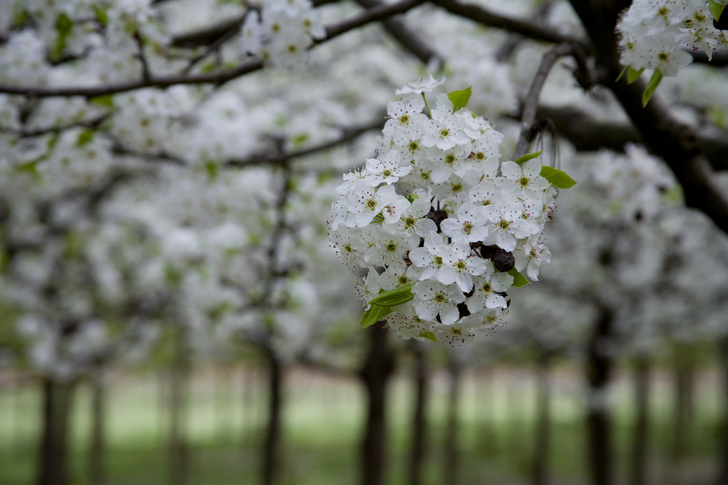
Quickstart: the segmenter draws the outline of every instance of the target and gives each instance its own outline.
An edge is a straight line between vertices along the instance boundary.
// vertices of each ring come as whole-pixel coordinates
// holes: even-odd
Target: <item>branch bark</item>
[[[646,85],[642,80],[631,84],[615,81],[621,71],[614,30],[619,13],[630,3],[626,0],[616,0],[597,2],[593,0],[571,0],[572,6],[580,18],[592,41],[596,62],[605,73],[603,84],[612,91],[637,130],[648,149],[665,160],[682,186],[686,205],[704,212],[722,230],[728,234],[728,195],[716,182],[714,173],[707,160],[694,130],[678,121],[656,94],[646,107],[642,108],[642,94]]]

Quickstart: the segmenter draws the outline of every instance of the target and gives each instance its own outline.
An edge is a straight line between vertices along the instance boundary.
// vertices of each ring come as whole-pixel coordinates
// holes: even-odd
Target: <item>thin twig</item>
[[[565,42],[581,44],[587,49],[589,45],[587,40],[575,38],[541,26],[496,14],[476,5],[462,3],[456,0],[432,0],[433,3],[452,13],[469,19],[483,25],[494,27],[511,32],[520,34],[533,39],[559,44]]]
[[[538,70],[535,75],[524,104],[519,140],[512,160],[514,160],[525,154],[529,144],[534,138],[533,128],[535,120],[539,97],[547,76],[558,59],[573,52],[573,45],[570,43],[561,43],[552,49],[544,55]]]

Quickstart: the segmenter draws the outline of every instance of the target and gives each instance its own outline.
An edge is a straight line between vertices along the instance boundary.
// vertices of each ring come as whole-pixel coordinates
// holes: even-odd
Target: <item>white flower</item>
[[[507,273],[495,272],[492,263],[488,264],[482,276],[474,278],[474,292],[472,296],[467,299],[468,310],[472,313],[476,313],[484,309],[507,308],[507,302],[504,296],[500,294],[506,291],[513,284],[513,276]]]
[[[435,80],[431,74],[427,79],[423,78],[416,78],[411,81],[404,87],[395,91],[396,96],[397,95],[414,93],[419,94],[432,91],[437,86],[445,82],[445,77],[439,81]]]
[[[435,232],[431,232],[425,239],[424,243],[424,247],[419,247],[411,250],[408,257],[414,266],[421,268],[425,268],[420,277],[421,280],[429,279],[436,275],[442,267],[444,262],[442,251],[446,246],[441,235]]]
[[[451,325],[459,319],[460,315],[457,305],[465,301],[465,297],[455,284],[447,286],[435,281],[420,281],[415,284],[413,288],[413,293],[415,294],[414,303],[415,310],[418,316],[425,320],[434,320],[439,316],[442,324],[447,325]]]
[[[487,265],[485,261],[479,257],[473,255],[469,243],[462,241],[458,241],[449,246],[446,246],[440,249],[444,263],[437,274],[437,280],[445,284],[456,283],[464,293],[472,290],[473,286],[472,275],[480,275],[487,269]]]
[[[481,209],[470,203],[466,203],[458,208],[457,214],[457,218],[448,218],[441,222],[441,231],[451,238],[453,242],[459,241],[472,242],[483,241],[489,232],[486,226],[487,220]]]
[[[395,150],[390,150],[381,160],[377,159],[367,159],[366,166],[367,179],[374,186],[384,183],[390,185],[411,172],[412,168],[408,166],[400,166],[400,154]]]

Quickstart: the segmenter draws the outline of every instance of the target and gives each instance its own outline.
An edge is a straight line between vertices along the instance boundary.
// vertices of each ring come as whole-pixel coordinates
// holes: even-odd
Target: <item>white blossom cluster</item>
[[[289,66],[296,65],[305,61],[308,49],[313,43],[314,39],[320,39],[325,37],[325,30],[319,12],[314,9],[310,0],[265,0],[260,10],[250,10],[247,15],[241,31],[242,35],[242,47],[246,54],[260,57],[266,62],[274,65]]]
[[[659,70],[664,76],[675,76],[680,68],[692,63],[692,56],[686,49],[703,50],[710,59],[714,52],[726,50],[728,41],[724,32],[713,27],[713,17],[705,0],[636,0],[621,17],[616,27],[620,35],[621,63],[638,71],[642,69]],[[726,0],[722,0],[715,3],[726,4]]]
[[[362,300],[369,301],[381,292],[412,284],[412,300],[395,308],[387,317],[389,327],[405,338],[432,337],[451,344],[460,343],[500,323],[508,310],[509,298],[506,292],[514,283],[513,268],[525,272],[531,280],[537,280],[540,266],[551,259],[543,234],[544,223],[554,214],[557,190],[540,174],[541,162],[536,158],[520,164],[510,161],[500,163],[499,146],[504,137],[485,119],[477,116],[466,108],[457,109],[447,94],[439,94],[435,109],[430,110],[424,94],[440,84],[431,78],[416,80],[396,92],[399,97],[388,104],[388,116],[375,158],[368,159],[364,168],[344,174],[344,182],[336,189],[340,196],[332,206],[334,213],[329,222],[331,245],[349,267],[363,269],[364,277],[360,288]]]

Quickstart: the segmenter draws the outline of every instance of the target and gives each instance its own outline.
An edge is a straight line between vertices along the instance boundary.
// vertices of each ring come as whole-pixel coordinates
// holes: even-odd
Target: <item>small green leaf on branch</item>
[[[418,194],[414,193],[409,193],[411,194],[407,195],[407,200],[411,203],[412,203],[419,198]]]
[[[451,92],[447,95],[449,99],[453,104],[453,112],[465,107],[468,101],[471,96],[472,92],[471,86],[470,86],[462,90],[457,90]]]
[[[646,87],[642,97],[642,101],[643,107],[646,107],[654,92],[659,85],[663,77],[662,72],[658,69],[659,70],[655,70]]]
[[[114,97],[112,93],[107,95],[102,95],[93,97],[89,99],[90,102],[97,105],[102,106],[109,108],[114,108]]]
[[[414,295],[411,290],[414,284],[406,284],[390,290],[381,292],[381,293],[371,300],[369,302],[370,305],[375,305],[389,307],[396,306],[407,302],[413,299]]]
[[[643,68],[639,70],[636,70],[631,67],[628,68],[627,76],[627,80],[628,84],[632,84],[638,80],[645,69]]]
[[[54,61],[60,59],[66,47],[66,41],[72,30],[74,23],[66,13],[61,13],[56,19],[55,26],[57,33],[57,37],[56,42],[51,53],[51,57]]]
[[[512,286],[519,288],[531,283],[515,268],[513,268],[507,273],[514,278]]]
[[[721,15],[726,7],[726,5],[718,3],[713,0],[708,0],[708,6],[711,13],[713,17],[716,21],[720,20]]]
[[[77,147],[81,147],[93,141],[95,130],[90,129],[84,131],[79,134],[76,144]]]
[[[91,5],[91,7],[95,14],[98,21],[105,27],[108,23],[108,18],[107,13],[107,9],[98,4]]]
[[[528,161],[538,157],[542,152],[543,151],[539,151],[537,152],[523,155],[515,160],[514,162],[519,165],[520,165],[527,162]]]
[[[426,339],[430,340],[436,343],[437,343],[437,339],[434,333],[430,331],[423,331],[419,336]]]
[[[362,328],[366,328],[370,326],[383,319],[387,315],[393,311],[390,307],[386,307],[378,305],[372,304],[369,309],[364,312],[360,321],[360,325]]]
[[[27,9],[26,9],[21,2],[16,2],[13,7],[12,16],[13,14],[12,26],[16,28],[22,26],[28,20],[30,16]]]
[[[548,180],[554,187],[562,189],[567,189],[575,185],[577,182],[573,179],[565,172],[555,168],[548,166],[543,166],[541,170],[540,175]]]

